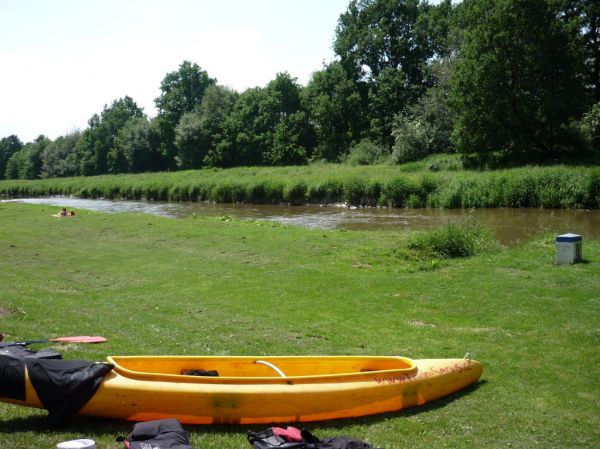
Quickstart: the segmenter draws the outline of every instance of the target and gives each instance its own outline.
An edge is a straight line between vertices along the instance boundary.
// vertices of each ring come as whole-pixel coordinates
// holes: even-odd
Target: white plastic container
[[[568,234],[563,234],[556,237],[556,263],[560,265],[563,264],[573,264],[582,260],[582,236],[577,234],[567,233]]]
[[[96,449],[95,441],[88,439],[78,439],[76,440],[66,441],[57,444],[57,449]]]

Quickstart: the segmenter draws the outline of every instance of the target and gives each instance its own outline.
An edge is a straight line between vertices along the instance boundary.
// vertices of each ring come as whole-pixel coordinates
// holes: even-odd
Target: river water
[[[228,216],[241,219],[268,220],[308,228],[327,229],[412,231],[436,228],[451,223],[464,223],[471,220],[490,229],[498,240],[505,245],[514,245],[528,240],[533,236],[542,232],[550,232],[560,234],[569,232],[583,235],[586,238],[600,238],[600,210],[565,210],[543,209],[415,209],[355,208],[327,206],[298,206],[235,204],[194,203],[189,202],[175,203],[68,198],[64,197],[8,199],[3,202],[15,202],[46,205],[71,209],[84,209],[111,213],[118,212],[145,213],[175,218],[195,215],[218,216]]]

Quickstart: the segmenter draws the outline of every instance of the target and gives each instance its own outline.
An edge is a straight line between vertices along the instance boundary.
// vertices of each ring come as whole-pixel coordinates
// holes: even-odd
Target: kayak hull
[[[115,364],[114,370],[106,375],[96,393],[80,411],[81,415],[136,421],[175,418],[185,424],[243,424],[304,422],[356,417],[395,411],[424,404],[451,394],[472,384],[480,378],[483,369],[481,363],[468,359],[435,359],[415,360],[399,357],[268,357],[257,363],[257,358],[245,357],[108,357],[109,362]],[[219,377],[200,377],[180,374],[185,366],[208,368],[218,367]],[[27,381],[25,406],[42,407],[33,387]],[[311,366],[318,374],[311,376]],[[273,367],[282,368],[278,373]]]

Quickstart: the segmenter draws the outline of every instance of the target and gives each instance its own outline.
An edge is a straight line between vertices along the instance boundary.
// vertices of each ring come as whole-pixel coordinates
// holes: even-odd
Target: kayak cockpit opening
[[[309,382],[336,378],[341,380],[353,378],[365,378],[383,372],[392,372],[400,374],[408,374],[416,369],[414,360],[402,357],[356,356],[275,356],[270,357],[222,356],[114,356],[107,359],[115,365],[115,372],[127,377],[140,379],[145,378],[168,380],[173,381],[176,377],[185,382],[200,382],[223,383],[227,382],[242,383],[249,381],[255,382],[278,383],[285,379],[298,379],[304,382]]]

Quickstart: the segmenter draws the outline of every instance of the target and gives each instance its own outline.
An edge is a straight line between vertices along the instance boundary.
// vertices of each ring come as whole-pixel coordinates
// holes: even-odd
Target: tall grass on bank
[[[544,208],[600,208],[600,167],[530,167],[483,172],[432,169],[428,167],[368,166],[353,167],[344,165],[324,164],[311,166],[291,167],[252,167],[127,175],[114,175],[36,180],[0,180],[0,197],[14,197],[64,195],[88,198],[98,198],[229,203],[234,202],[280,204],[328,204],[343,203],[353,206],[463,208],[525,207]]]

